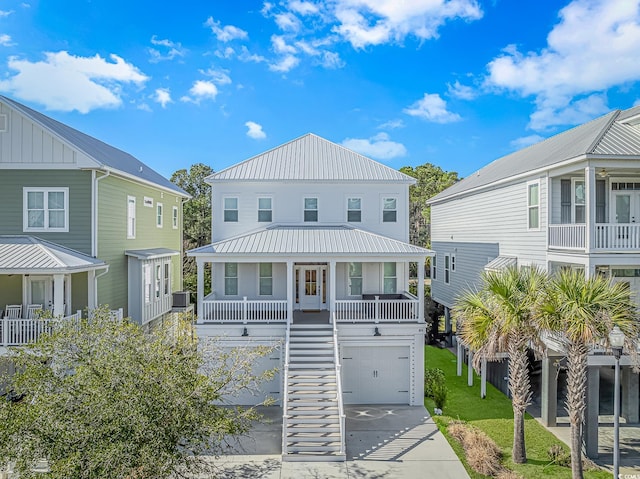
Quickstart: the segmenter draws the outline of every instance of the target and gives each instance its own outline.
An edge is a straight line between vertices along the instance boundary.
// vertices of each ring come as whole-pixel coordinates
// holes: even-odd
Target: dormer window
[[[318,222],[318,198],[304,198],[304,222]]]

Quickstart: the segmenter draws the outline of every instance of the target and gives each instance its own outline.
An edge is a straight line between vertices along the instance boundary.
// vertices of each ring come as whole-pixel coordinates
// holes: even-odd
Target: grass
[[[473,471],[466,462],[462,448],[447,432],[446,427],[451,420],[458,419],[465,421],[481,429],[493,439],[502,450],[504,466],[515,471],[525,478],[571,479],[571,468],[552,465],[547,452],[552,445],[559,444],[568,452],[568,448],[529,414],[525,416],[525,439],[527,458],[527,464],[514,464],[511,459],[513,439],[513,412],[510,400],[499,390],[487,382],[487,398],[480,398],[480,379],[474,372],[474,386],[467,386],[467,366],[463,364],[463,374],[459,378],[456,374],[456,356],[448,350],[426,345],[425,352],[426,368],[441,368],[445,373],[448,392],[447,401],[444,407],[442,416],[433,416],[436,423],[445,436],[464,465],[471,479],[481,479],[486,477]],[[611,473],[598,469],[586,470],[584,476],[587,479],[611,479]],[[434,406],[433,400],[426,398],[425,405],[432,415]]]

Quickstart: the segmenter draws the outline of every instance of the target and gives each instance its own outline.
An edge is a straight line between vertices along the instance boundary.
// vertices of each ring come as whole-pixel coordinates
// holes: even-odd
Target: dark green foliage
[[[434,398],[435,391],[439,385],[445,385],[445,376],[443,370],[439,368],[426,368],[424,375],[424,391],[425,397],[429,397]]]

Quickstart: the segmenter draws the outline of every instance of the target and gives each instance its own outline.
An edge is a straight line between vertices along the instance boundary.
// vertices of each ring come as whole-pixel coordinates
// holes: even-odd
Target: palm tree
[[[526,463],[526,455],[524,429],[524,415],[526,408],[530,403],[531,392],[528,368],[528,347],[531,341],[535,341],[538,335],[532,316],[534,305],[546,276],[537,269],[518,269],[514,267],[497,272],[485,272],[482,277],[482,285],[478,292],[469,292],[462,296],[456,304],[454,311],[458,324],[458,335],[475,353],[474,365],[476,369],[483,359],[492,360],[498,358],[499,353],[509,353],[509,378],[508,385],[512,399],[514,419],[514,435],[512,459],[515,463]]]
[[[590,347],[608,342],[608,334],[616,324],[631,341],[636,341],[638,329],[635,317],[636,305],[631,301],[629,289],[625,283],[612,283],[609,279],[599,275],[586,278],[584,272],[573,270],[563,270],[558,273],[546,284],[544,298],[539,304],[537,318],[541,329],[549,331],[563,345],[567,359],[567,389],[566,408],[569,415],[571,430],[571,458],[573,479],[583,479],[582,448],[582,427],[586,405],[587,373],[587,358]]]

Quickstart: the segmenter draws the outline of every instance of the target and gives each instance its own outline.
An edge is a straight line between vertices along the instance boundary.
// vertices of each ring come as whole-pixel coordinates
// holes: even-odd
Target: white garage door
[[[237,397],[228,398],[232,404],[241,405],[254,405],[264,401],[268,396],[274,399],[278,405],[281,399],[282,378],[281,374],[280,353],[280,349],[275,349],[270,356],[256,359],[253,368],[252,373],[256,375],[260,374],[270,369],[279,368],[273,379],[267,382],[263,382],[258,385],[257,390],[251,391],[247,390],[241,393]]]
[[[342,347],[342,373],[343,395],[345,404],[409,404],[410,365],[409,361],[410,347],[399,346],[365,347],[349,347]]]

